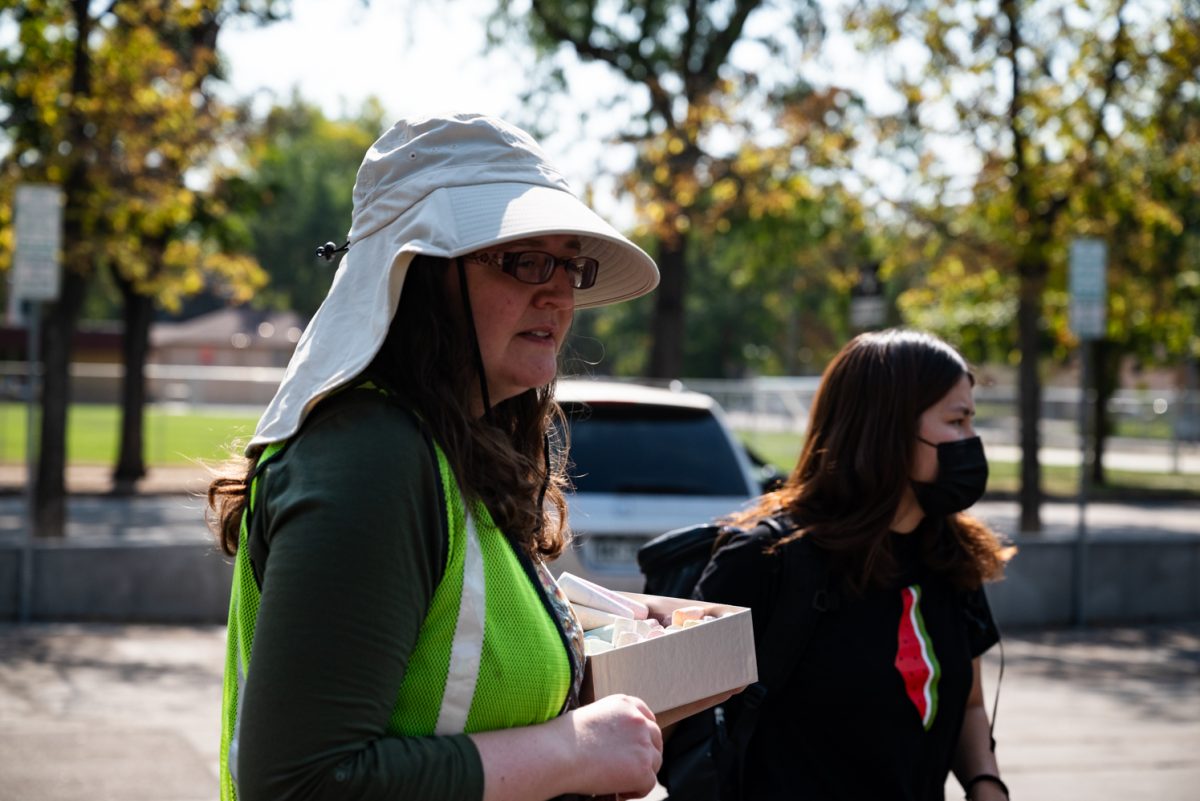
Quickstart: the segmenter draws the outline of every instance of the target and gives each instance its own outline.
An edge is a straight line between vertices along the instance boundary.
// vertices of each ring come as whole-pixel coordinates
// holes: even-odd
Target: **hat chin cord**
[[[464,259],[460,256],[455,259],[459,282],[460,292],[477,373],[485,419],[491,422],[491,407],[480,347],[474,321],[473,311],[469,295]],[[544,474],[536,505],[538,512],[538,527],[539,535],[544,525],[544,502],[550,481],[551,470],[548,435],[543,432],[543,454]]]
[[[484,412],[484,417],[490,421],[491,413],[491,407],[480,347],[475,326],[473,312],[470,300],[464,261],[461,256],[455,259],[458,274],[461,297],[467,323],[468,333],[470,337]]]

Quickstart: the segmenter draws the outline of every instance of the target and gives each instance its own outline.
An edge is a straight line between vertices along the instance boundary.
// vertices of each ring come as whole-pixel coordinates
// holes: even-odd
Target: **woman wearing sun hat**
[[[641,795],[651,790],[661,757],[661,734],[652,714],[639,699],[617,695],[580,708],[582,634],[544,565],[565,547],[564,447],[555,440],[553,389],[559,351],[576,309],[634,298],[652,290],[659,278],[653,260],[580,202],[528,134],[492,117],[457,115],[399,122],[371,147],[358,173],[347,251],[326,299],[306,330],[248,448],[245,472],[213,480],[208,499],[222,548],[236,558],[230,607],[221,758],[222,799],[542,799],[568,793]]]

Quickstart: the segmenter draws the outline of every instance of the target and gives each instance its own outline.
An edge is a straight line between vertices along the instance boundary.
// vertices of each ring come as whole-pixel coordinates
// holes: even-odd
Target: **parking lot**
[[[213,801],[217,796],[218,716],[224,643],[224,627],[39,624],[30,626],[0,625],[0,801]],[[1022,801],[1059,801],[1078,798],[1093,801],[1193,801],[1200,786],[1200,623],[1167,627],[1017,632],[1005,636],[1005,670],[997,726],[998,754],[1014,799]],[[989,705],[997,663],[994,649],[987,658]],[[947,798],[961,797],[956,781],[949,780]]]

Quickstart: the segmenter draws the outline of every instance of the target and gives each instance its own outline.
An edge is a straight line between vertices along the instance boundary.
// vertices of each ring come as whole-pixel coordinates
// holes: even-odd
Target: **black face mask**
[[[980,438],[974,437],[935,444],[918,437],[923,442],[937,448],[938,473],[934,482],[912,482],[918,503],[927,516],[939,517],[963,511],[978,501],[985,491],[989,473],[987,461]]]

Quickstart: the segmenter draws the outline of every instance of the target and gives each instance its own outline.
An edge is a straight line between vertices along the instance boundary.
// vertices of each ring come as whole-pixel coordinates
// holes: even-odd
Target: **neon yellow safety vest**
[[[562,712],[572,679],[570,663],[561,631],[543,602],[539,587],[481,502],[467,509],[444,452],[434,444],[443,489],[449,543],[444,573],[434,593],[385,730],[389,736],[422,736],[484,731],[541,723]],[[251,482],[234,569],[228,623],[220,760],[222,801],[236,801],[240,695],[249,672],[260,593],[249,558],[248,520],[253,508],[256,479]],[[286,443],[273,443],[261,455],[259,465],[274,456]]]

